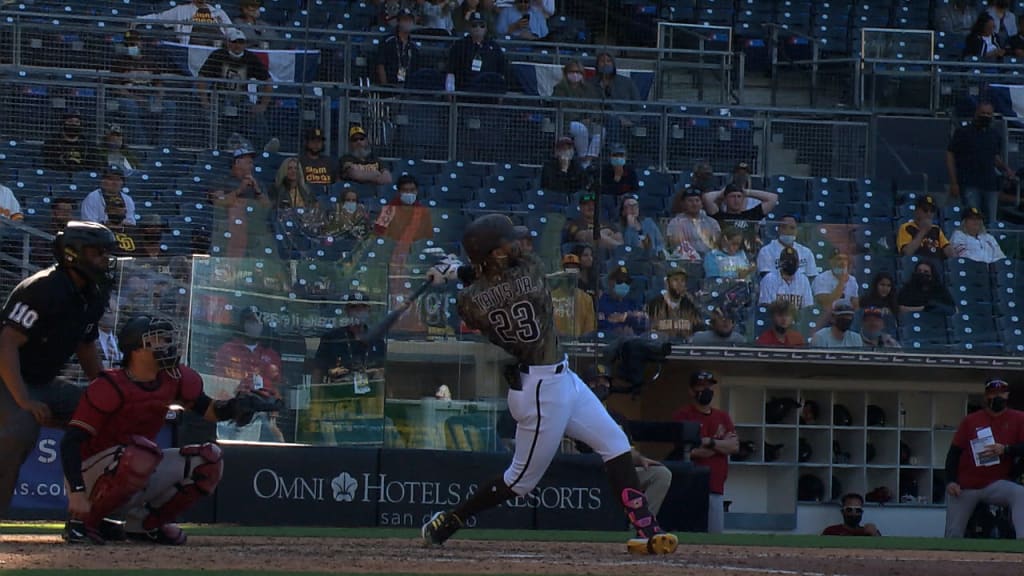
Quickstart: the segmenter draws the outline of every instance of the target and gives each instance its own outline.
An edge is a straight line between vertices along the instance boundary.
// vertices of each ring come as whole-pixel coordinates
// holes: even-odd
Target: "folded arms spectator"
[[[383,162],[374,155],[365,130],[360,126],[356,125],[351,127],[349,131],[349,152],[339,160],[340,179],[372,185],[390,185],[392,181],[392,175]]]

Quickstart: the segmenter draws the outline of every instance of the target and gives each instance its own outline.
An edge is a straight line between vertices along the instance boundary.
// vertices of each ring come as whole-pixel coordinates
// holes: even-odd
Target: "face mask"
[[[406,205],[411,205],[415,203],[417,198],[417,193],[401,193],[400,198],[401,202]]]
[[[846,317],[838,317],[834,319],[834,324],[839,330],[844,332],[850,329],[852,325],[852,318]]]
[[[612,157],[610,160],[610,164],[613,166],[620,167],[624,166],[626,163],[626,157]]]
[[[558,151],[556,155],[558,159],[563,160],[572,160],[574,156],[574,151],[570,149],[571,150],[564,150]]]
[[[797,262],[791,260],[787,260],[780,263],[779,267],[781,272],[785,274],[790,276],[795,274],[798,270],[799,266]]]
[[[567,73],[567,78],[570,83],[580,83],[583,79],[583,74],[577,72]]]
[[[843,517],[845,525],[851,528],[859,527],[860,523],[862,519],[862,514],[855,514],[845,515],[845,513]]]
[[[236,52],[229,50],[229,55],[234,59],[241,59],[244,54],[244,50],[240,51],[241,52]]]
[[[398,25],[398,27],[399,31],[407,33],[412,31],[414,26],[413,23],[403,22]]]
[[[862,328],[862,335],[866,338],[870,340],[877,340],[881,334],[881,330],[868,330]]]
[[[841,277],[845,272],[846,271],[845,267],[833,267],[832,270],[833,274],[837,277]]]
[[[606,75],[611,75],[615,73],[615,69],[614,65],[603,65],[598,68],[599,73]]]
[[[624,297],[628,295],[630,291],[630,285],[623,283],[616,283],[614,287],[614,293],[620,297]]]
[[[778,324],[774,324],[773,327],[775,331],[776,332],[781,335],[783,335],[787,332],[787,328],[784,326]]]
[[[728,338],[732,333],[732,329],[725,330],[718,328],[714,328],[713,332],[714,331],[716,335],[722,338]]]
[[[979,128],[985,128],[989,127],[992,123],[993,119],[989,116],[976,116],[974,120],[974,124]]]
[[[919,284],[926,285],[931,283],[931,275],[917,272],[915,272],[912,276],[915,283]]]
[[[81,132],[81,126],[70,126],[66,125],[63,130],[66,135],[70,137],[78,137]]]
[[[712,401],[714,396],[714,391],[709,388],[705,388],[698,393],[696,400],[700,405],[705,406],[709,405]]]
[[[255,339],[259,338],[262,333],[262,324],[258,322],[246,322],[244,326],[245,335],[251,339]]]
[[[779,242],[786,246],[790,246],[794,244],[796,239],[795,235],[780,235],[778,238]]]
[[[996,413],[1002,412],[1006,407],[1007,402],[1005,398],[997,396],[988,401],[988,405],[991,410]]]
[[[136,58],[140,56],[141,52],[139,46],[126,46],[126,52],[129,57]]]
[[[344,202],[342,206],[343,210],[348,213],[354,213],[357,208],[357,202],[353,202]]]
[[[475,27],[470,29],[470,35],[473,40],[477,42],[481,42],[485,38],[486,34],[486,28]]]

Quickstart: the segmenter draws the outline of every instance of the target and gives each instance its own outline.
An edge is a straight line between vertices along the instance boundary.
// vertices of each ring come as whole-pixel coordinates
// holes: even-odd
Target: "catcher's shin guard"
[[[133,436],[130,443],[122,448],[104,472],[95,482],[90,495],[90,512],[82,521],[93,530],[98,530],[103,519],[128,502],[132,496],[145,488],[151,476],[162,459],[162,452],[156,444],[143,436]]]
[[[155,507],[151,503],[147,503],[150,513],[143,522],[143,530],[151,531],[171,523],[185,510],[189,508],[199,499],[212,493],[220,481],[223,471],[222,451],[215,443],[205,443],[200,445],[190,445],[179,448],[179,452],[185,459],[185,468],[182,479],[171,488],[174,492],[166,502]]]

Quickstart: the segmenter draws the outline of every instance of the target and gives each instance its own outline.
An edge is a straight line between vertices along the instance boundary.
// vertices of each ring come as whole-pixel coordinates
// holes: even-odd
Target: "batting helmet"
[[[872,404],[867,406],[866,417],[866,424],[870,427],[884,427],[886,424],[886,415],[884,409],[877,405]]]
[[[478,266],[483,264],[492,251],[500,247],[506,242],[514,241],[525,237],[522,228],[518,230],[509,217],[502,214],[489,214],[476,219],[466,227],[463,237],[463,247],[471,263]]]
[[[138,349],[147,349],[152,351],[159,368],[163,370],[174,369],[179,364],[181,339],[179,330],[173,321],[167,318],[142,315],[131,318],[120,330],[118,334],[118,346],[123,355],[123,364],[127,365],[132,352]]]
[[[113,283],[116,260],[110,253],[116,248],[117,242],[113,232],[105,226],[99,223],[82,221],[68,221],[64,230],[57,233],[53,245],[53,254],[58,266],[75,270],[92,283],[105,286]],[[97,248],[105,258],[103,265],[97,265],[84,257],[84,250],[89,247]]]

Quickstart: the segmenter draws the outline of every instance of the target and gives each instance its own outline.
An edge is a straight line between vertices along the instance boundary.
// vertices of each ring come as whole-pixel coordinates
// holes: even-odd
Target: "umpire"
[[[99,321],[105,310],[114,280],[115,258],[111,255],[116,246],[115,235],[103,225],[91,222],[70,221],[54,240],[55,265],[38,272],[20,282],[10,294],[0,314],[0,427],[0,518],[6,517],[20,468],[36,444],[41,426],[66,426],[78,402],[80,389],[58,376],[72,354],[77,354],[81,367],[90,381],[98,375],[102,367],[96,345]]]

